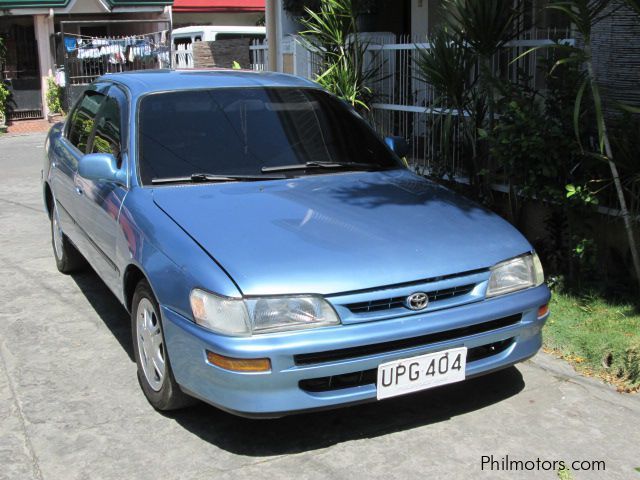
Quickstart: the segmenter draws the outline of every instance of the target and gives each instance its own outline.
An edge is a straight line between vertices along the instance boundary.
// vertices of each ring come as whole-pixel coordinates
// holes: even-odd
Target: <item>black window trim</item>
[[[75,103],[69,114],[65,123],[65,127],[63,132],[63,136],[65,139],[67,144],[74,148],[81,156],[87,154],[87,151],[83,152],[76,145],[72,143],[68,136],[71,126],[73,116],[82,101],[89,91],[92,91],[102,95],[106,98],[111,85],[107,84],[106,89],[102,90],[98,88],[89,88],[85,90]],[[95,131],[95,118],[98,118],[102,108],[102,103],[96,113],[92,130],[89,134],[88,139],[92,139]],[[105,84],[101,82],[98,86],[102,86]],[[87,150],[89,146],[89,140],[87,143]]]
[[[105,95],[105,99],[97,111],[95,118],[95,124],[89,136],[87,143],[87,153],[92,153],[96,133],[99,121],[104,117],[104,110],[107,104],[107,100],[112,99],[115,101],[118,107],[119,125],[119,131],[120,137],[119,142],[120,158],[122,161],[120,169],[124,163],[124,148],[122,137],[123,127],[122,129],[123,121],[123,113],[122,102],[117,96],[112,94],[112,90],[116,90],[116,88],[110,88]]]

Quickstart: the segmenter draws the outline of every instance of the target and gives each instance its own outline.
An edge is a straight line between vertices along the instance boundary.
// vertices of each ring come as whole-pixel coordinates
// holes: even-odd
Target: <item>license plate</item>
[[[466,363],[467,347],[461,347],[409,358],[393,361],[379,365],[377,372],[377,399],[382,399],[456,382],[464,380],[466,375]]]

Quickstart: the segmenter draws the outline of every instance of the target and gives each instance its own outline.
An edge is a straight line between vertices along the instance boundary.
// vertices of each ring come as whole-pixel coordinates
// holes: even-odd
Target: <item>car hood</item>
[[[405,170],[381,172],[354,172],[306,176],[293,179],[257,182],[170,186],[157,187],[153,192],[154,202],[223,267],[245,295],[296,293],[332,294],[391,285],[486,268],[498,262],[531,250],[530,245],[517,230],[496,215],[436,184]]]

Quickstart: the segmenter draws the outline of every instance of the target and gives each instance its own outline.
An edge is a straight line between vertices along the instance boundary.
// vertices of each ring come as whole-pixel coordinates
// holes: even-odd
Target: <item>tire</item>
[[[85,265],[85,260],[63,232],[60,223],[58,209],[55,200],[53,203],[53,210],[51,214],[51,239],[53,251],[57,269],[62,273],[69,274],[81,270]]]
[[[158,411],[168,411],[182,408],[195,403],[194,399],[182,392],[175,380],[171,367],[165,344],[159,305],[147,281],[143,279],[137,285],[132,299],[131,318],[132,337],[134,354],[137,366],[137,377],[142,390],[149,403]]]

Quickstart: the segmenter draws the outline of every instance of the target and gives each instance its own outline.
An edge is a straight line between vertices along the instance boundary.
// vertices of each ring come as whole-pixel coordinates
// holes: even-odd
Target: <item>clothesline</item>
[[[105,40],[114,39],[137,37],[143,37],[150,36],[158,34],[162,34],[170,31],[166,29],[164,30],[141,34],[136,34],[116,36],[103,37],[77,34],[65,32],[64,37],[71,36],[79,38],[94,39],[101,39]]]
[[[158,36],[165,37],[167,30],[149,34],[125,36],[118,38],[110,37],[64,36],[64,47],[68,53],[76,53],[78,59],[90,59],[107,58],[109,63],[116,64],[132,63],[139,59],[157,58],[162,63],[170,63],[169,48],[162,37],[159,42],[156,41]]]

